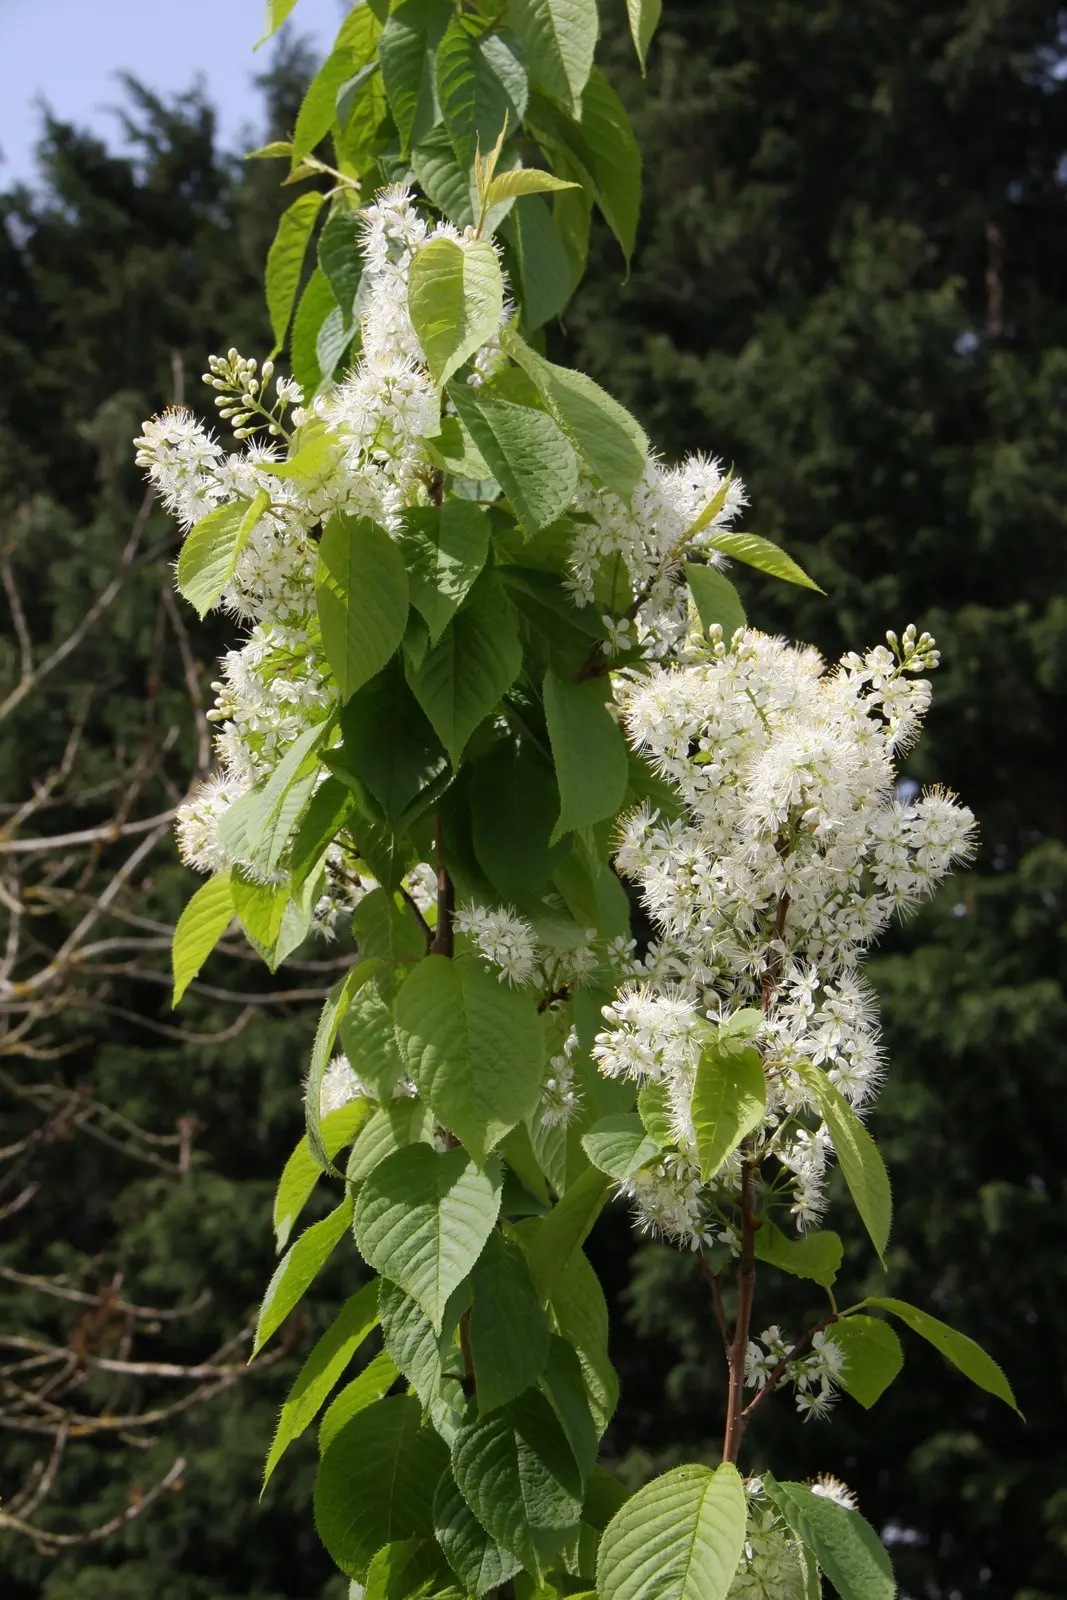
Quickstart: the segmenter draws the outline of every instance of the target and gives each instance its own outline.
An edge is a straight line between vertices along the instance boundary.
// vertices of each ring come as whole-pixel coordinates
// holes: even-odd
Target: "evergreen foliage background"
[[[553,343],[631,407],[671,455],[704,445],[736,463],[751,492],[750,530],[781,540],[825,587],[826,600],[736,574],[754,620],[838,652],[912,620],[936,633],[944,661],[913,778],[959,789],[982,823],[981,860],[873,961],[892,1067],[874,1122],[897,1187],[889,1287],[978,1338],[1008,1371],[1029,1422],[1024,1428],[911,1340],[907,1376],[868,1414],[843,1399],[832,1422],[797,1430],[785,1400],[764,1409],[745,1448],[751,1470],[772,1441],[781,1476],[832,1467],[857,1490],[865,1513],[890,1539],[905,1595],[1058,1600],[1067,1592],[1067,1245],[1064,946],[1067,847],[1056,751],[1067,686],[1067,363],[1064,38],[1056,8],[1031,1],[842,6],[831,0],[670,0],[643,87],[620,41],[607,66],[634,115],[646,162],[643,227],[629,280],[607,232],[595,236],[592,272]],[[0,316],[0,515],[28,507],[19,563],[32,584],[37,638],[57,637],[116,561],[141,493],[128,443],[140,419],[171,396],[171,351],[181,351],[193,405],[207,352],[230,345],[261,355],[270,343],[259,282],[281,197],[269,165],[240,166],[217,153],[211,111],[193,96],[171,105],[129,85],[135,156],[121,159],[59,122],[45,127],[41,191],[4,195]],[[153,1127],[191,1113],[204,1125],[185,1181],[157,1181],[77,1142],[47,1152],[39,1168],[48,1199],[9,1225],[0,1260],[25,1271],[127,1272],[126,1292],[177,1302],[211,1288],[211,1307],[175,1330],[167,1358],[194,1360],[246,1320],[271,1272],[270,1194],[300,1127],[299,1078],[314,1015],[296,1010],[288,1020],[259,1021],[228,1047],[175,1046],[130,1024],[98,1024],[91,1043],[53,1069]],[[182,1452],[191,1460],[184,1488],[102,1548],[47,1560],[10,1538],[0,1549],[0,1573],[11,1600],[340,1600],[308,1516],[312,1440],[304,1439],[257,1504],[258,1483],[278,1404],[315,1329],[294,1325],[291,1357],[172,1425],[147,1457],[88,1444],[69,1454],[50,1517],[68,1531],[103,1520]],[[630,1478],[716,1448],[722,1408],[714,1319],[695,1261],[634,1239],[621,1212],[603,1223],[591,1247],[614,1292],[622,1403],[608,1440]],[[154,657],[153,624],[167,548],[57,680],[0,738],[1,801],[17,799],[58,754],[85,682],[101,685],[90,725],[101,774],[117,737],[140,726],[150,696],[181,706],[179,667]],[[290,45],[263,82],[270,135],[290,127],[309,62]],[[56,1330],[56,1308],[4,1283],[0,1321],[19,1332]],[[856,1230],[841,1281],[857,1299],[882,1283]],[[174,917],[190,882],[175,861],[152,882],[153,914]],[[312,1296],[323,1325],[350,1286],[334,1268]],[[3,1475],[33,1457],[33,1441],[4,1436]],[[184,1025],[218,1027],[224,1012],[198,1001]],[[226,635],[197,637],[206,666]],[[17,658],[5,638],[0,663],[5,680]],[[192,732],[173,769],[191,766]],[[150,1018],[170,1017],[162,989]],[[795,1285],[795,1322],[809,1302]]]

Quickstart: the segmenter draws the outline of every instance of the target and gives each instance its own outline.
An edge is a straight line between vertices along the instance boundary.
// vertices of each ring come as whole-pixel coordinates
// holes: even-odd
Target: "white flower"
[[[854,1492],[840,1480],[829,1474],[821,1474],[810,1485],[812,1493],[832,1500],[837,1504],[848,1510],[856,1510],[858,1503]]]
[[[538,948],[533,931],[529,924],[512,910],[505,908],[490,909],[478,906],[468,906],[457,911],[454,924],[458,933],[468,936],[479,953],[489,964],[498,967],[500,980],[516,987],[527,984],[534,980],[538,955]]]
[[[342,1054],[334,1058],[325,1069],[320,1085],[320,1116],[324,1117],[359,1097],[373,1097],[351,1066],[346,1056]]]

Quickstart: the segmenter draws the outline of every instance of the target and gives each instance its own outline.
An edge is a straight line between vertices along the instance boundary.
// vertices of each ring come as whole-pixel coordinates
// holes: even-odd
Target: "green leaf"
[[[734,1577],[744,1546],[747,1512],[743,1481],[733,1464],[724,1463],[714,1470],[698,1465],[681,1466],[651,1481],[624,1503],[605,1528],[598,1554],[597,1591],[602,1600],[724,1600]]]
[[[495,249],[484,239],[461,243],[441,235],[417,249],[409,271],[408,304],[413,325],[435,383],[440,386],[498,331],[503,309],[503,281]]]
[[[523,45],[525,57],[532,77],[572,115],[580,116],[582,94],[590,75],[599,28],[596,0],[510,0],[509,17]]]
[[[172,1006],[176,1006],[233,919],[234,903],[231,875],[228,871],[216,874],[199,888],[183,910],[174,931],[171,954],[174,984]]]
[[[471,1512],[450,1471],[442,1476],[435,1495],[434,1508],[435,1535],[453,1570],[468,1594],[479,1597],[507,1583],[521,1571],[521,1562],[496,1544]]]
[[[476,150],[490,151],[505,128],[518,130],[527,104],[527,74],[510,36],[505,32],[483,33],[484,25],[478,19],[456,16],[446,31],[437,52],[437,88],[445,124],[461,167],[472,168]]]
[[[813,1281],[828,1289],[834,1282],[843,1257],[843,1247],[840,1237],[832,1231],[821,1231],[790,1238],[772,1223],[765,1220],[757,1231],[755,1239],[755,1254],[757,1259],[795,1276]]]
[[[421,796],[437,792],[438,779],[450,772],[448,755],[406,682],[402,661],[397,654],[373,678],[354,693],[340,714],[342,745],[329,753],[329,764],[343,781],[357,780],[357,795],[363,786],[380,808],[385,821],[391,828],[402,829]]]
[[[640,425],[629,413],[586,374],[551,363],[532,350],[512,328],[504,335],[504,348],[533,381],[547,406],[591,471],[620,498],[628,501],[645,471],[648,458],[648,439]]]
[[[548,1359],[538,1387],[548,1400],[561,1424],[584,1482],[596,1463],[599,1441],[599,1433],[585,1388],[582,1367],[577,1353],[566,1340],[557,1335],[551,1335]]]
[[[324,1265],[352,1218],[352,1199],[347,1198],[327,1217],[307,1228],[286,1253],[273,1274],[261,1304],[252,1352],[254,1356],[298,1302]]]
[[[407,573],[398,547],[388,534],[371,520],[336,512],[326,523],[319,547],[316,598],[324,651],[344,702],[386,664],[403,638],[408,612]]]
[[[320,1015],[313,1044],[305,1094],[305,1115],[308,1144],[313,1157],[325,1171],[335,1172],[325,1141],[320,1106],[322,1079],[329,1064],[342,1017],[358,989],[380,969],[380,961],[367,958],[352,968],[331,988]]]
[[[576,176],[586,175],[592,186],[596,203],[619,242],[628,262],[633,254],[641,195],[641,155],[629,118],[602,71],[594,66],[583,95],[581,122],[571,121],[560,109],[540,95],[532,97],[527,122],[549,145],[562,147]],[[584,215],[575,196],[568,194],[557,197],[557,207],[573,202],[576,219]]]
[[[195,607],[201,620],[217,602],[233,575],[240,555],[255,528],[270,505],[270,494],[261,488],[252,501],[240,500],[218,507],[196,523],[184,540],[179,556],[177,578],[179,592]]]
[[[360,1413],[382,1398],[399,1376],[397,1366],[387,1353],[383,1352],[372,1359],[357,1377],[343,1388],[323,1415],[318,1437],[318,1449],[321,1456],[344,1426]]]
[[[766,1086],[761,1057],[755,1047],[734,1045],[714,1039],[704,1046],[697,1068],[692,1101],[692,1115],[697,1153],[703,1182],[707,1182],[742,1141],[762,1121],[766,1106]]]
[[[397,1037],[408,1069],[418,1089],[441,1122],[457,1136],[477,1162],[535,1107],[539,1099],[544,1063],[543,1029],[535,997],[504,985],[473,957],[430,956],[419,964],[401,987],[395,1006]]]
[[[416,507],[404,511],[398,540],[407,565],[411,603],[427,622],[431,646],[437,643],[446,626],[466,598],[485,565],[489,551],[489,521],[483,509],[469,502],[449,499],[440,507]]]
[[[368,1264],[404,1289],[419,1303],[439,1333],[449,1297],[475,1264],[496,1221],[500,1204],[501,1174],[497,1162],[480,1171],[460,1146],[440,1153],[420,1143],[400,1150],[378,1165],[365,1181],[356,1202],[354,1225],[357,1245]]]
[[[715,568],[709,565],[690,562],[686,564],[686,577],[702,626],[706,632],[715,623],[722,627],[724,641],[729,642],[737,629],[745,627],[747,620],[740,597],[732,583]]]
[[[619,1396],[618,1379],[608,1355],[609,1321],[607,1303],[598,1277],[582,1251],[576,1248],[554,1281],[548,1303],[559,1333],[575,1351],[580,1365],[590,1409],[598,1434],[602,1434],[615,1411]],[[582,1515],[590,1521],[588,1498]]]
[[[796,1536],[815,1556],[821,1569],[843,1600],[893,1600],[897,1592],[889,1557],[875,1531],[858,1512],[850,1510],[798,1483],[778,1483],[769,1472],[762,1477],[765,1489]]]
[[[306,881],[313,876],[322,864],[326,850],[337,838],[350,818],[356,803],[351,791],[337,778],[330,777],[316,787],[294,833],[289,854],[290,880],[295,893],[299,893]]]
[[[567,848],[562,845],[550,846],[549,840],[561,805],[551,765],[530,741],[503,743],[474,765],[468,788],[473,843],[479,866],[505,902],[520,901],[544,891]]]
[[[410,160],[420,189],[458,228],[473,226],[475,218],[470,169],[460,164],[446,128],[439,126],[413,146]]]
[[[296,296],[306,249],[324,199],[323,194],[316,190],[303,194],[283,213],[268,253],[266,272],[266,298],[276,349],[280,349],[284,342]]]
[[[659,22],[662,9],[662,0],[627,0],[627,9],[632,37],[643,76],[645,74],[648,48]]]
[[[415,962],[425,954],[425,937],[407,904],[380,886],[358,902],[352,918],[352,934],[362,954],[368,959],[378,958],[390,962],[400,961]]]
[[[487,190],[487,204],[491,206],[518,197],[572,189],[580,186],[539,169],[519,167],[494,177]]]
[[[323,1173],[323,1167],[314,1158],[306,1135],[299,1142],[286,1164],[276,1190],[273,1211],[273,1224],[277,1250],[284,1249],[295,1222]],[[329,1113],[321,1122],[321,1137],[327,1157],[331,1161],[338,1151],[354,1140],[370,1116],[372,1108],[370,1102],[360,1097]]]
[[[715,532],[705,541],[709,546],[731,557],[779,579],[823,593],[822,589],[778,546],[761,536],[723,529]]]
[[[511,242],[518,269],[517,275],[520,294],[522,329],[528,335],[559,314],[566,305],[572,291],[572,280],[570,262],[559,228],[548,205],[535,195],[518,199],[505,221],[501,234]]]
[[[240,797],[224,814],[219,826],[219,841],[230,854],[271,874],[281,859],[293,828],[310,795],[318,765],[318,749],[327,732],[325,723],[307,728],[295,739],[262,785]]]
[[[422,1596],[438,1591],[441,1585],[450,1581],[452,1575],[433,1539],[407,1539],[387,1544],[375,1554],[367,1570],[363,1600],[421,1600]]]
[[[578,482],[578,460],[564,432],[550,415],[534,408],[479,395],[464,384],[455,384],[448,391],[459,415],[509,501],[524,530],[530,535],[554,521],[569,505]]]
[[[264,1469],[264,1488],[269,1481],[275,1467],[290,1444],[303,1433],[317,1415],[334,1385],[378,1321],[378,1284],[375,1280],[349,1299],[307,1357],[281,1409],[274,1438]]]
[[[540,1576],[580,1518],[582,1494],[581,1476],[562,1427],[546,1398],[533,1388],[516,1400],[472,1424],[459,1428],[452,1449],[452,1472],[468,1507],[495,1542]]]
[[[484,1415],[520,1395],[527,1388],[536,1383],[545,1368],[549,1353],[550,1329],[519,1244],[507,1241],[494,1229],[473,1272],[473,1305],[470,1315],[470,1339],[479,1416]]]
[[[421,1427],[421,1410],[414,1396],[383,1398],[368,1407],[337,1433],[323,1454],[315,1486],[315,1521],[319,1536],[335,1563],[349,1576],[362,1579],[371,1560],[382,1545],[410,1537],[430,1537],[433,1532],[432,1504],[435,1487],[447,1465],[447,1449],[432,1429]]]
[[[883,1256],[888,1241],[892,1218],[892,1199],[889,1178],[878,1147],[849,1104],[821,1069],[810,1066],[800,1068],[804,1080],[810,1089],[830,1134],[838,1161],[854,1202],[879,1256]]]
[[[590,1167],[569,1186],[565,1195],[539,1223],[528,1251],[528,1259],[534,1284],[543,1302],[549,1298],[575,1252],[582,1246],[610,1194],[610,1183],[607,1176]]]
[[[291,167],[295,170],[306,155],[310,154],[328,133],[334,121],[337,93],[343,83],[350,78],[360,64],[351,50],[340,48],[333,51],[327,58],[309,85],[299,109],[292,141]]]
[[[892,1327],[884,1321],[860,1315],[850,1315],[831,1325],[826,1331],[826,1339],[841,1350],[846,1363],[836,1382],[865,1408],[870,1408],[897,1376],[902,1368],[904,1357],[899,1339]]]
[[[361,1080],[372,1088],[378,1099],[387,1104],[404,1070],[396,1040],[391,1006],[381,992],[379,986],[373,982],[363,986],[354,997],[341,1023],[340,1031],[343,1050],[350,1064]]]
[[[469,1302],[469,1287],[464,1283],[450,1298],[444,1313],[441,1331],[437,1333],[421,1306],[396,1284],[383,1280],[380,1297],[382,1330],[385,1346],[398,1369],[411,1384],[425,1409],[429,1409],[440,1392],[446,1366],[450,1364],[456,1330],[462,1313]]]
[[[1002,1400],[1021,1415],[1010,1384],[999,1365],[972,1339],[909,1303],[890,1297],[868,1297],[860,1305],[876,1307],[890,1312],[931,1344],[953,1365],[980,1388]]]
[[[440,117],[434,74],[435,55],[453,12],[445,0],[407,0],[392,10],[385,24],[378,45],[383,83],[404,152],[428,134]]]
[[[601,1172],[618,1181],[624,1181],[660,1155],[660,1146],[647,1134],[639,1116],[633,1113],[621,1113],[599,1119],[582,1138],[582,1144],[592,1163]]]
[[[346,210],[338,210],[331,215],[320,235],[317,249],[318,265],[325,275],[346,327],[352,322],[355,301],[362,277],[363,258],[360,250],[356,214]],[[334,443],[326,434],[321,442],[328,448]]]
[[[257,49],[281,27],[295,7],[296,0],[266,0],[264,28],[264,33],[255,46]]]
[[[640,1119],[648,1134],[661,1150],[672,1146],[675,1142],[674,1124],[670,1097],[666,1085],[662,1083],[649,1083],[640,1089],[637,1098],[637,1106]]]
[[[433,1144],[433,1119],[429,1109],[418,1100],[403,1096],[373,1112],[355,1140],[346,1169],[346,1180],[353,1185],[359,1184],[388,1156],[398,1150],[416,1143]]]
[[[294,321],[290,341],[290,364],[293,378],[301,387],[306,398],[310,399],[318,387],[322,378],[318,355],[318,337],[321,328],[336,306],[332,288],[322,268],[316,265],[301,296]]]
[[[551,838],[552,845],[566,833],[616,815],[624,799],[628,781],[628,759],[626,741],[604,702],[610,689],[603,680],[590,679],[581,683],[566,683],[549,670],[544,681],[544,706],[561,805],[560,814]]]
[[[496,576],[490,572],[478,579],[464,604],[416,669],[405,664],[409,685],[456,768],[471,734],[495,708],[520,671],[522,660],[521,645],[511,606]]]

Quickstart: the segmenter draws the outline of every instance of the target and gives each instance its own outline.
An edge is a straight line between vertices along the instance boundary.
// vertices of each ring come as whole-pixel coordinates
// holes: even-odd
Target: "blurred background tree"
[[[632,72],[614,13],[605,18],[609,69],[635,116],[647,166],[642,234],[629,280],[606,233],[594,235],[591,275],[552,342],[631,405],[670,457],[702,445],[735,462],[750,487],[750,529],[780,539],[821,581],[827,598],[788,594],[738,573],[753,619],[839,652],[912,620],[936,633],[944,653],[928,735],[911,761],[913,780],[958,788],[982,821],[982,858],[874,961],[892,1070],[874,1122],[897,1184],[888,1286],[976,1336],[1007,1368],[1029,1420],[1025,1428],[909,1342],[908,1379],[866,1414],[844,1398],[833,1421],[800,1431],[772,1405],[749,1436],[752,1469],[767,1442],[796,1475],[832,1464],[891,1543],[906,1596],[1062,1600],[1067,1559],[1067,1246],[1064,945],[1067,848],[1055,752],[1066,687],[1067,236],[1063,179],[1067,123],[1062,15],[1035,0],[868,4],[669,0],[645,85]],[[169,105],[131,84],[129,159],[53,121],[44,130],[41,191],[2,199],[0,494],[6,527],[28,527],[11,558],[30,595],[34,638],[57,637],[117,565],[141,496],[127,442],[140,418],[172,396],[176,364],[198,409],[204,355],[228,344],[261,355],[269,343],[259,281],[280,198],[272,169],[240,166],[216,150],[210,109],[191,96]],[[71,1015],[78,1049],[47,1070],[161,1135],[193,1117],[198,1129],[184,1175],[150,1174],[80,1139],[38,1153],[39,1195],[8,1223],[0,1264],[100,1287],[118,1271],[155,1305],[212,1301],[165,1332],[166,1360],[197,1362],[244,1325],[270,1272],[269,1191],[300,1129],[297,1074],[313,1019],[296,1003],[258,1012],[232,1043],[172,1039],[165,991],[135,984],[115,1001],[135,1017]],[[25,1538],[0,1532],[6,1595],[51,1600],[307,1600],[341,1593],[310,1530],[308,1457],[294,1450],[261,1506],[254,1497],[277,1406],[313,1330],[294,1327],[285,1360],[169,1421],[132,1470],[129,1447],[71,1446],[42,1516],[52,1530],[76,1534],[119,1514],[181,1454],[184,1481],[103,1543],[40,1555]],[[623,1401],[608,1442],[631,1477],[716,1447],[721,1409],[714,1319],[695,1261],[633,1238],[621,1212],[604,1222],[592,1246],[614,1289]],[[196,739],[176,637],[161,650],[153,630],[171,547],[133,576],[101,628],[4,731],[2,800],[13,808],[59,760],[88,684],[99,686],[82,737],[98,784],[144,724],[148,692],[185,704],[182,740],[162,772],[193,771]],[[290,46],[263,83],[269,132],[288,128],[309,63]],[[43,1330],[40,1293],[0,1278],[4,1331]],[[152,875],[149,916],[172,922],[189,886],[170,853]],[[884,1281],[853,1234],[841,1289],[855,1299]],[[234,1011],[204,995],[181,1021],[188,1032],[221,1032]],[[3,1436],[14,1482],[43,1451],[41,1439]],[[264,976],[216,963],[215,983],[268,990]],[[193,640],[207,679],[225,630]],[[19,672],[15,637],[1,659],[5,692]],[[345,1289],[325,1276],[315,1315]],[[5,1105],[5,1145],[26,1131]],[[47,830],[86,825],[58,810]]]

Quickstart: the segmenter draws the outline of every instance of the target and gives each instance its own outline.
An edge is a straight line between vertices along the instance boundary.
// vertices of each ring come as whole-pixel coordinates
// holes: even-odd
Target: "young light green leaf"
[[[522,648],[511,606],[497,576],[490,571],[477,580],[465,603],[416,667],[406,662],[407,681],[456,768],[469,738],[481,722],[494,710],[521,670]]]
[[[318,1432],[318,1450],[321,1457],[342,1428],[357,1415],[384,1397],[400,1375],[396,1364],[388,1353],[383,1351],[373,1358],[354,1379],[343,1388],[324,1413]]]
[[[797,1483],[778,1483],[769,1472],[762,1477],[765,1489],[796,1536],[815,1556],[820,1567],[842,1600],[893,1600],[897,1592],[890,1559],[876,1532],[858,1512],[847,1509],[824,1495],[816,1495],[805,1485]]]
[[[594,1168],[589,1168],[569,1186],[564,1196],[537,1225],[527,1251],[531,1275],[540,1298],[547,1301],[575,1252],[580,1249],[610,1195],[610,1180]]]
[[[402,1288],[419,1303],[439,1333],[448,1298],[474,1266],[496,1221],[500,1204],[501,1178],[499,1163],[493,1162],[480,1171],[460,1146],[441,1153],[419,1143],[400,1150],[379,1164],[365,1181],[356,1201],[354,1225],[356,1242],[367,1263]]]
[[[501,984],[480,962],[471,957],[431,956],[419,963],[400,989],[395,1006],[397,1036],[407,1069],[425,1101],[477,1161],[537,1106],[544,1065],[543,1029],[534,996]]]
[[[626,743],[618,725],[608,712],[604,697],[610,692],[604,680],[590,679],[580,683],[566,683],[549,670],[544,681],[544,705],[561,804],[560,814],[549,843],[554,844],[566,833],[616,815],[625,797],[629,769]]]
[[[706,632],[715,623],[722,627],[724,640],[728,643],[737,629],[745,626],[747,620],[741,600],[734,585],[713,566],[690,562],[686,564],[686,578],[702,625]]]
[[[411,603],[427,622],[431,646],[437,643],[446,626],[465,599],[485,565],[489,550],[489,521],[484,509],[469,502],[449,499],[440,507],[417,507],[404,511],[399,541],[407,565]]]
[[[232,577],[242,550],[270,504],[270,494],[261,488],[252,501],[240,500],[216,508],[195,525],[185,539],[179,556],[177,578],[179,591],[195,607],[201,620],[217,602]]]
[[[452,1449],[452,1472],[468,1507],[494,1540],[539,1577],[581,1517],[582,1478],[563,1429],[550,1404],[536,1389],[529,1389],[515,1401],[458,1430]]]
[[[434,1508],[435,1536],[467,1594],[479,1597],[506,1584],[521,1571],[521,1562],[497,1545],[471,1512],[450,1471],[442,1476],[435,1495]]]
[[[639,1090],[637,1098],[637,1108],[640,1119],[648,1134],[661,1150],[671,1147],[675,1142],[674,1125],[671,1101],[665,1083],[648,1083]]]
[[[659,1145],[647,1134],[639,1116],[634,1113],[619,1113],[599,1119],[582,1138],[583,1147],[595,1167],[617,1181],[625,1181],[661,1154]]]
[[[326,733],[326,723],[321,723],[307,728],[294,740],[264,783],[243,795],[228,808],[219,825],[219,841],[228,852],[270,874],[278,864],[294,826],[310,795],[315,779],[319,747]]]
[[[739,531],[721,529],[707,538],[707,545],[733,558],[779,579],[823,593],[822,589],[805,573],[801,567],[778,546],[763,537]]]
[[[480,396],[466,385],[456,384],[448,391],[458,413],[498,483],[507,496],[524,531],[530,536],[556,519],[568,506],[577,484],[578,466],[576,454],[562,429],[548,413],[532,407]]]
[[[310,399],[314,394],[323,376],[318,357],[318,339],[321,328],[336,308],[333,291],[322,268],[316,265],[300,298],[290,337],[290,364],[293,378],[301,387],[305,396]]]
[[[184,908],[175,928],[172,944],[172,968],[174,981],[172,1006],[176,1006],[233,919],[234,901],[231,875],[228,871],[216,874],[199,888]]]
[[[488,241],[478,240],[461,243],[441,235],[416,250],[409,273],[408,302],[411,319],[435,384],[443,386],[455,371],[498,331],[503,306],[503,281],[496,252]]]
[[[546,405],[592,472],[623,500],[628,500],[645,470],[648,458],[648,440],[638,421],[586,374],[551,363],[532,350],[513,328],[504,335],[504,348],[532,379]]]
[[[363,259],[360,247],[356,214],[348,210],[337,210],[330,217],[320,235],[317,250],[318,264],[328,281],[346,328],[351,323],[357,294],[362,279]],[[328,449],[336,448],[336,438],[325,432],[321,437],[322,444]]]
[[[447,1448],[432,1429],[421,1427],[421,1409],[415,1397],[400,1396],[380,1400],[363,1410],[334,1436],[322,1457],[315,1486],[315,1521],[319,1536],[335,1563],[349,1576],[362,1580],[374,1555],[384,1544],[403,1539],[433,1535],[433,1494],[448,1461]]]
[[[775,1266],[791,1275],[810,1280],[829,1289],[834,1282],[843,1257],[843,1246],[840,1237],[832,1231],[820,1231],[795,1237],[788,1237],[772,1223],[765,1220],[756,1232],[755,1251],[756,1259]]]
[[[316,74],[306,92],[298,113],[292,142],[291,165],[293,169],[297,168],[305,156],[311,153],[329,131],[334,121],[337,93],[342,84],[351,77],[361,64],[350,49],[341,48],[333,50]]]
[[[258,49],[267,40],[282,26],[296,5],[296,0],[266,0],[264,27],[264,32],[254,48]]]
[[[493,1231],[472,1273],[474,1299],[469,1326],[479,1417],[514,1399],[538,1380],[545,1368],[549,1353],[550,1329],[530,1276],[524,1255],[518,1243],[505,1241],[500,1232]]]
[[[280,1251],[285,1248],[295,1222],[323,1173],[323,1168],[312,1155],[308,1140],[304,1135],[297,1145],[284,1168],[275,1193],[273,1215],[276,1249]],[[360,1096],[328,1114],[321,1122],[321,1134],[324,1148],[330,1161],[343,1148],[355,1139],[372,1114],[372,1103]]]
[[[892,1297],[868,1297],[860,1305],[876,1307],[890,1312],[931,1344],[953,1365],[980,1388],[1002,1400],[1021,1415],[1010,1384],[999,1365],[973,1340],[917,1307]]]
[[[351,1221],[353,1208],[351,1197],[347,1197],[330,1215],[308,1228],[289,1249],[275,1270],[262,1301],[252,1351],[254,1357],[298,1302],[319,1272]]]
[[[276,349],[280,349],[284,342],[296,296],[306,249],[324,199],[322,192],[314,190],[303,194],[283,213],[268,253],[266,272],[266,291],[267,303]]]
[[[592,67],[599,27],[596,0],[510,0],[509,18],[523,44],[525,57],[532,75],[571,115],[580,115],[581,99]]]
[[[388,534],[371,520],[336,512],[326,523],[319,546],[316,599],[324,649],[343,702],[385,665],[403,638],[409,606],[406,568],[398,547]]]
[[[744,1543],[747,1513],[744,1485],[736,1467],[725,1462],[715,1469],[696,1465],[681,1466],[651,1481],[625,1502],[606,1527],[600,1544],[597,1567],[597,1592],[602,1600],[725,1600],[740,1559]]]
[[[662,9],[662,0],[626,0],[631,33],[642,74],[645,75],[648,48],[659,22]]]
[[[480,19],[456,15],[448,28],[437,51],[437,88],[444,121],[460,164],[465,169],[473,168],[476,150],[490,151],[505,128],[517,130],[521,126],[528,95],[526,70],[515,48],[514,37],[505,32],[486,32]]]
[[[571,181],[558,178],[552,174],[539,169],[519,167],[494,177],[487,190],[487,204],[491,206],[519,197],[559,191],[580,187]]]
[[[826,1332],[826,1339],[840,1349],[844,1358],[844,1367],[835,1382],[866,1408],[870,1408],[897,1376],[902,1368],[904,1357],[899,1339],[892,1327],[884,1321],[860,1315],[850,1315],[830,1325]]]
[[[602,1434],[615,1411],[619,1396],[619,1383],[608,1353],[609,1318],[606,1300],[598,1277],[581,1249],[575,1249],[554,1281],[548,1303],[559,1334],[575,1349],[581,1369],[590,1408],[598,1434]],[[582,1517],[589,1521],[588,1494]]]
[[[706,1183],[742,1141],[762,1120],[766,1105],[766,1086],[760,1054],[753,1046],[741,1046],[713,1039],[704,1046],[697,1069],[692,1101],[692,1115],[702,1179]]]
[[[376,1279],[349,1299],[307,1357],[281,1409],[273,1442],[265,1465],[263,1484],[265,1488],[278,1462],[290,1444],[303,1433],[317,1415],[334,1385],[378,1321],[378,1283]]]
[[[892,1218],[892,1199],[889,1178],[877,1145],[852,1108],[821,1069],[811,1066],[799,1069],[812,1093],[832,1139],[837,1159],[857,1209],[879,1256],[883,1256],[888,1241]]]

